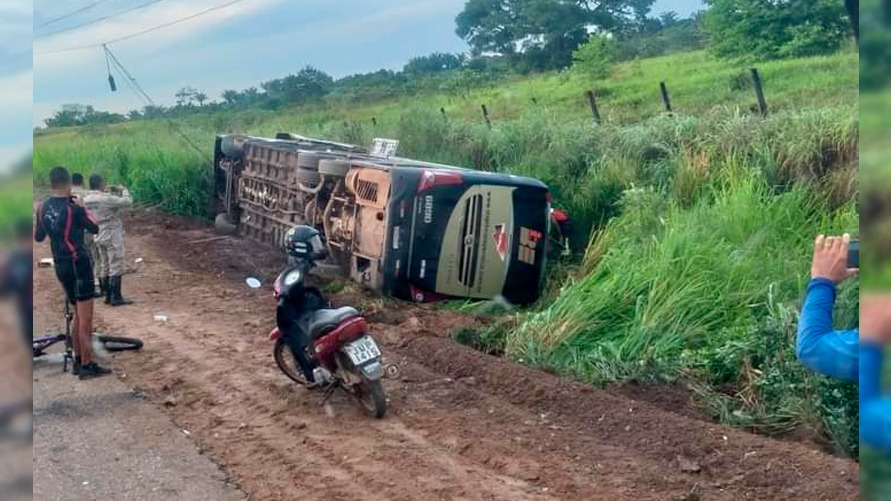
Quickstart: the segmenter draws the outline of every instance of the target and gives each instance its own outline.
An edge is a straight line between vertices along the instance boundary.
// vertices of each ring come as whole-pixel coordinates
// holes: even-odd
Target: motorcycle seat
[[[335,327],[347,319],[354,317],[359,316],[359,312],[355,308],[349,307],[344,307],[335,309],[323,309],[315,311],[309,321],[309,330],[310,338],[314,340],[318,338],[323,333]]]

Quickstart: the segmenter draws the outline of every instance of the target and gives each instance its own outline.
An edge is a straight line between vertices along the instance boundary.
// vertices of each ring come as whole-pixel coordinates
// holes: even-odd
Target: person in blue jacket
[[[858,270],[847,268],[847,251],[850,238],[846,233],[843,237],[825,237],[821,234],[816,238],[811,269],[811,279],[807,286],[805,299],[801,312],[796,343],[796,354],[802,364],[818,373],[848,381],[858,381],[859,338],[858,329],[837,331],[833,329],[833,309],[837,292],[837,285],[856,274]]]
[[[827,237],[820,235],[816,238],[811,271],[811,279],[808,285],[799,323],[796,344],[796,355],[805,366],[821,374],[843,380],[860,382],[860,440],[867,445],[882,450],[891,451],[891,399],[883,398],[880,389],[880,382],[882,362],[882,345],[891,338],[891,301],[887,302],[884,309],[872,306],[869,319],[863,316],[862,326],[865,330],[861,336],[859,329],[845,330],[834,330],[832,317],[838,284],[857,274],[859,270],[847,267],[847,255],[850,236],[846,234],[841,237]]]

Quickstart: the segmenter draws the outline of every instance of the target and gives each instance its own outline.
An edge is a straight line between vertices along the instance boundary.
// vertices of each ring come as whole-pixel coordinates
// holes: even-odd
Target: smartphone
[[[859,268],[859,240],[851,240],[849,244],[847,262],[847,268]]]

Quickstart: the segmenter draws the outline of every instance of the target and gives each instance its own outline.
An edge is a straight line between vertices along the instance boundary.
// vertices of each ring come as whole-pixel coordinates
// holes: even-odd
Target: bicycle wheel
[[[45,355],[45,351],[54,344],[65,340],[65,334],[60,334],[58,335],[50,335],[33,338],[32,343],[33,357],[39,357]]]
[[[143,347],[143,343],[141,339],[115,336],[103,336],[96,336],[102,345],[103,345],[104,349],[110,352],[114,352],[134,350],[138,350]]]

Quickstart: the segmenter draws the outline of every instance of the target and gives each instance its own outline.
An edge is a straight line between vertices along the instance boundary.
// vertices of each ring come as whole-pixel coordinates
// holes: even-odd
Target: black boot
[[[112,292],[110,306],[119,306],[131,304],[134,302],[123,298],[121,290],[122,282],[122,276],[115,276],[110,278]]]
[[[75,356],[73,360],[72,369],[72,375],[77,376],[79,376],[81,368],[81,362],[80,357],[76,356]]]
[[[111,277],[104,277],[105,284],[104,289],[105,300],[104,301],[105,304],[111,304],[113,295],[112,292]]]
[[[106,297],[107,299],[108,283],[108,277],[100,277],[99,280],[99,286],[94,295],[95,298]]]
[[[80,380],[84,380],[107,375],[113,373],[110,369],[100,366],[95,362],[91,362],[90,364],[85,364],[80,367],[79,378]]]

